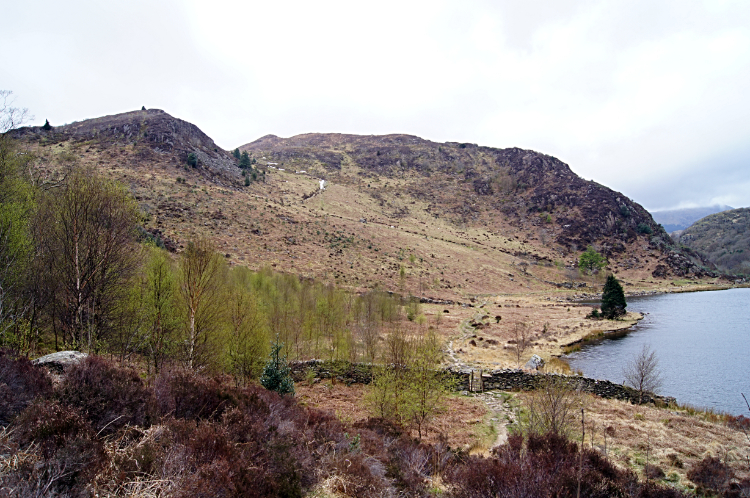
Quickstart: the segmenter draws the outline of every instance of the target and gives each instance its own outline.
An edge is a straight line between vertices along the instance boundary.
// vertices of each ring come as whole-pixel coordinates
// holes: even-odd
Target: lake
[[[738,415],[750,416],[748,409],[740,393],[744,393],[750,399],[750,300],[750,288],[717,291],[686,293],[628,298],[628,310],[644,313],[646,317],[638,323],[629,334],[617,339],[607,339],[597,344],[585,346],[579,351],[565,357],[573,370],[583,371],[583,376],[623,383],[623,368],[647,343],[656,353],[663,376],[663,384],[658,393],[676,398],[678,402]]]

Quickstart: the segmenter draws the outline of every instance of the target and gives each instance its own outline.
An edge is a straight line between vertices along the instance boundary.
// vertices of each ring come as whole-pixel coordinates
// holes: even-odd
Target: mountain
[[[519,229],[534,232],[547,231],[548,239],[564,254],[581,250],[591,244],[600,243],[607,254],[624,250],[624,244],[636,241],[638,225],[654,231],[657,227],[650,215],[640,206],[623,195],[595,183],[586,181],[574,174],[567,165],[555,158],[529,150],[480,147],[473,144],[437,143],[406,135],[362,136],[331,134],[307,134],[285,139],[268,136],[239,148],[282,168],[302,170],[335,183],[363,189],[386,206],[388,197],[404,195],[425,204],[424,210],[436,217],[444,218],[457,225],[501,226],[500,216]],[[397,220],[414,210],[396,203],[389,214]]]
[[[721,272],[750,275],[750,208],[740,208],[709,215],[699,220],[683,231],[678,238],[679,243],[701,254]]]
[[[672,210],[656,211],[651,213],[655,221],[663,226],[666,232],[671,233],[680,230],[684,230],[698,220],[711,214],[733,209],[732,207],[724,205],[716,205],[708,207],[689,208]]]
[[[483,147],[467,143],[437,143],[407,135],[367,136],[332,134],[308,134],[285,138],[269,135],[240,147],[253,158],[256,176],[248,174],[246,187],[234,156],[220,148],[196,126],[153,108],[89,120],[45,130],[37,126],[13,132],[35,156],[41,172],[50,172],[72,163],[93,167],[128,186],[146,215],[144,227],[178,252],[190,239],[209,237],[230,262],[257,268],[265,266],[357,289],[377,287],[444,299],[463,299],[482,294],[550,291],[579,278],[575,260],[589,244],[607,256],[610,269],[632,286],[657,286],[659,277],[712,277],[686,254],[675,249],[671,240],[645,209],[622,194],[577,176],[567,165],[553,157],[530,150]],[[191,153],[198,160],[194,168],[187,164]]]

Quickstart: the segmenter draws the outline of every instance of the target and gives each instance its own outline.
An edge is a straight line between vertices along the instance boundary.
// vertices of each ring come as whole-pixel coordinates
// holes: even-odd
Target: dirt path
[[[495,427],[497,434],[496,439],[488,449],[489,452],[507,442],[508,438],[508,426],[515,422],[515,414],[501,393],[497,391],[490,391],[482,393],[476,393],[475,396],[483,401],[486,405],[490,413],[490,421]]]

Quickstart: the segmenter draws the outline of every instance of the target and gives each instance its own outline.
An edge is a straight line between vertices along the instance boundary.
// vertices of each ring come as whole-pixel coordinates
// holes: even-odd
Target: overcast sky
[[[161,109],[198,126],[227,150],[269,134],[286,137],[311,131],[368,134],[408,133],[436,141],[470,142],[493,147],[522,147],[557,156],[581,176],[619,190],[651,210],[715,204],[750,207],[750,1],[530,1],[415,2],[239,1],[7,1],[0,11],[4,20],[0,34],[0,88],[14,91],[16,106],[29,108],[38,125],[46,118],[55,125],[147,107]]]

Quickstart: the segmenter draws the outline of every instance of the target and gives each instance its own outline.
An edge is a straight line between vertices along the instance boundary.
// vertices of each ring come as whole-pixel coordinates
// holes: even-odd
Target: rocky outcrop
[[[235,160],[230,153],[217,146],[214,141],[193,124],[174,117],[159,109],[148,109],[101,117],[55,127],[50,130],[45,130],[41,127],[26,127],[14,131],[14,136],[28,140],[43,140],[47,142],[59,142],[71,140],[75,142],[85,142],[88,146],[108,148],[113,145],[132,146],[140,157],[171,157],[186,165],[190,153],[194,154],[197,160],[197,168],[209,176],[218,175],[236,182],[240,181],[240,171]]]

